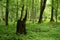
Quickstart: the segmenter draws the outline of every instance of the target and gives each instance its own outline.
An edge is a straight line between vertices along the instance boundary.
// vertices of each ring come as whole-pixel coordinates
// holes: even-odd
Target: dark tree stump
[[[16,33],[21,34],[26,34],[26,25],[27,13],[27,9],[26,12],[25,16],[21,21],[21,17],[17,22],[17,29]]]
[[[26,29],[25,26],[26,28],[26,23],[22,20],[18,20],[17,23],[17,33],[20,34],[26,34]]]

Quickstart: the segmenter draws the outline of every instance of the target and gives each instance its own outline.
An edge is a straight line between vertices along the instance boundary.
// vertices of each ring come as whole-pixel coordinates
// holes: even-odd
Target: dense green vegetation
[[[7,28],[5,25],[1,24],[0,27],[0,32],[1,36],[0,34],[0,40],[60,40],[60,23],[54,24],[56,23],[46,23],[38,24],[34,24],[28,23],[26,27],[27,33],[26,35],[16,35],[16,25],[14,24],[12,25],[11,23]]]
[[[60,0],[0,0],[0,40],[60,40]]]

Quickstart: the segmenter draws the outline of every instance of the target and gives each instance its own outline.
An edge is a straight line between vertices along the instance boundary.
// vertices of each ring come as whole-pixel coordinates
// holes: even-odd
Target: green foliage
[[[59,40],[60,38],[60,26],[59,28],[60,24],[59,26],[60,23],[54,24],[56,23],[47,23],[37,24],[33,24],[29,23],[31,24],[28,23],[26,26],[27,34],[25,35],[16,35],[16,25],[11,25],[10,23],[10,25],[6,27],[5,25],[0,24],[0,40]]]
[[[10,0],[9,3],[9,17],[11,17],[13,21],[15,19],[16,21],[17,8],[17,0]],[[37,16],[36,17],[36,19],[39,19],[40,9],[40,1],[42,0],[34,0],[34,11],[33,15]],[[31,19],[29,18],[32,13],[31,14],[32,1],[33,0],[24,0],[24,7],[25,5],[24,14],[25,12],[26,7],[28,11],[28,19]],[[5,17],[5,13],[6,5],[6,0],[2,0],[1,2],[0,0],[0,7],[1,5],[0,10],[0,15],[1,19],[3,17]],[[49,19],[51,15],[50,16],[51,12],[51,1],[53,0],[47,0],[47,4],[44,12],[44,16],[47,16]],[[20,17],[22,5],[23,4],[23,0],[18,0],[18,19]],[[58,0],[58,14],[56,15],[60,15],[60,10],[59,12],[60,9],[60,5],[59,7],[60,3],[60,0]],[[57,5],[56,0],[54,0],[54,6],[53,4],[54,8],[55,9],[56,9],[56,3]],[[55,15],[55,10],[54,11],[54,15]],[[10,18],[8,19],[11,20]],[[54,17],[55,17],[56,16],[54,16]]]

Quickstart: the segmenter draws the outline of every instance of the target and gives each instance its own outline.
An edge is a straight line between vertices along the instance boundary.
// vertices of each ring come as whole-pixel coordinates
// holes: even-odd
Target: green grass
[[[48,23],[36,24],[28,23],[26,26],[27,34],[25,35],[16,35],[16,25],[12,24],[8,25],[10,26],[5,26],[4,24],[0,24],[0,40],[60,40],[60,23],[55,24],[57,23]]]

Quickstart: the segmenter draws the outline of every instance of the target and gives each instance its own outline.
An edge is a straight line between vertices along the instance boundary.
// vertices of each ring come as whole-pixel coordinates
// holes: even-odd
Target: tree
[[[19,20],[17,22],[17,28],[16,33],[19,34],[26,34],[26,26],[27,14],[27,10],[26,8],[26,13],[24,18],[23,19],[24,7],[24,2],[22,1],[23,2],[22,6],[23,4],[21,12],[21,16]]]
[[[9,9],[8,11],[9,7],[9,0],[6,0],[6,16],[5,14],[6,17],[5,19],[6,23],[6,27],[8,24],[8,19]]]
[[[40,11],[40,15],[38,23],[41,23],[42,22],[42,18],[43,14],[46,4],[46,1],[48,0],[41,0],[41,4],[40,8],[41,10]]]
[[[26,19],[27,19],[27,10],[26,11],[25,17],[23,19],[20,17],[20,19],[17,21],[17,30],[16,31],[17,34],[26,34]],[[21,16],[23,16],[21,15]],[[22,13],[21,13],[22,14]]]
[[[54,5],[53,7],[54,3],[53,5],[54,0],[52,0],[51,12],[51,17],[50,22],[54,21],[53,17],[54,13],[53,15],[54,11]]]

